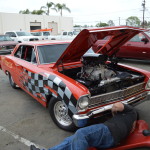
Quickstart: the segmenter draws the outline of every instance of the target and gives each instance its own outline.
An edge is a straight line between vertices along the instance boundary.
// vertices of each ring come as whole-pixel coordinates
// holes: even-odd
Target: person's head
[[[124,110],[124,104],[120,102],[116,102],[118,103],[114,103],[112,107],[112,112],[113,114],[117,112],[120,112]]]

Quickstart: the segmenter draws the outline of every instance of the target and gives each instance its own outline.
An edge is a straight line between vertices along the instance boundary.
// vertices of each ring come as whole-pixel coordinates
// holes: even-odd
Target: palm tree
[[[21,14],[28,14],[32,13],[28,10],[30,9],[25,9],[27,10],[22,10],[18,12]]]
[[[56,7],[59,12],[60,10],[61,17],[62,15],[62,10],[66,10],[71,13],[71,11],[67,6],[66,8],[66,4],[62,4],[58,3],[54,6]]]
[[[56,11],[57,11],[55,7],[52,6],[55,6],[53,2],[48,2],[50,3],[47,2],[46,6],[42,6],[41,9],[44,9],[42,8],[46,9],[47,7],[46,14],[49,15],[50,13],[50,9],[52,9]]]

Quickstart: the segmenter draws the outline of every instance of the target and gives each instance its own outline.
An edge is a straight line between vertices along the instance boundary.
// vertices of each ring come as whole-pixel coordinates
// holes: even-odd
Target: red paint
[[[148,130],[148,124],[143,120],[138,120],[136,126],[135,130],[123,141],[122,141],[120,145],[114,148],[108,149],[109,150],[125,150],[135,148],[150,147],[150,136],[145,136],[142,134],[143,130]],[[90,148],[87,150],[99,150],[95,148],[94,148]]]

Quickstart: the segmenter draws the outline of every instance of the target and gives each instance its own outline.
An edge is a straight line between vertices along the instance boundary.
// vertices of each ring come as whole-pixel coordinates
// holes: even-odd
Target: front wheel
[[[49,112],[52,119],[58,127],[67,131],[75,131],[77,128],[74,124],[72,120],[69,116],[66,108],[62,101],[57,99],[53,97],[50,101],[49,104]]]
[[[9,76],[9,81],[12,88],[17,89],[17,85],[15,83],[10,73],[8,74]]]

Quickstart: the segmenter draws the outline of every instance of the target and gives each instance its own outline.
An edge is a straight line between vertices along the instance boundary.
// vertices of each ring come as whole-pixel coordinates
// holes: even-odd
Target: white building
[[[24,14],[10,13],[0,13],[0,33],[2,33],[2,34],[7,31],[25,31],[30,32],[30,30],[39,29],[53,28],[52,34],[55,35],[59,34],[63,31],[72,31],[73,29],[73,18],[71,17],[69,17],[54,16],[38,15]]]

